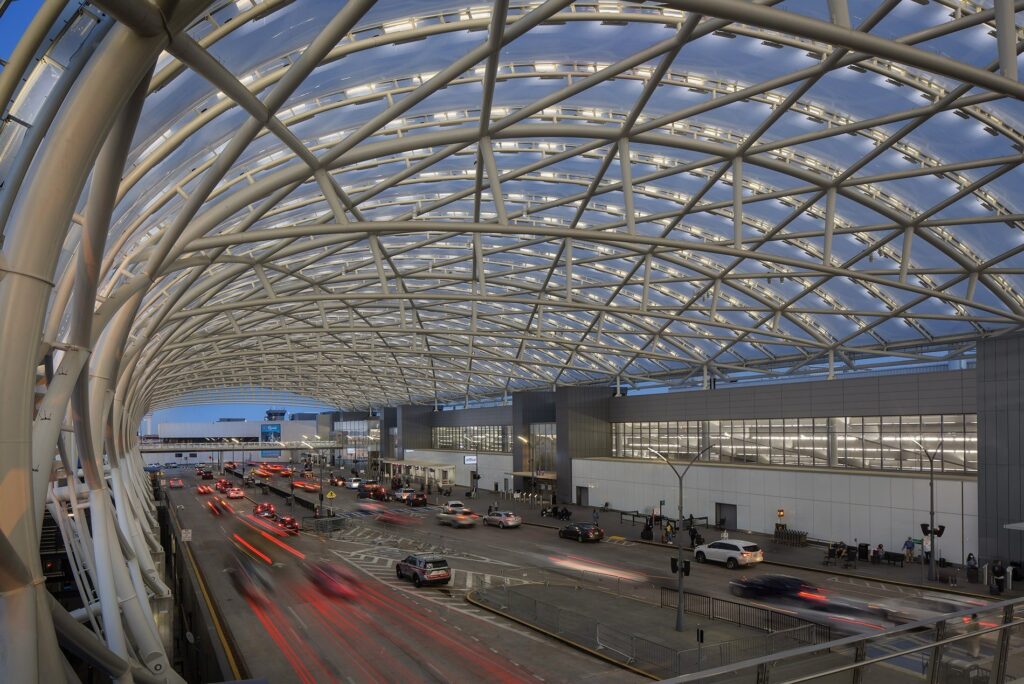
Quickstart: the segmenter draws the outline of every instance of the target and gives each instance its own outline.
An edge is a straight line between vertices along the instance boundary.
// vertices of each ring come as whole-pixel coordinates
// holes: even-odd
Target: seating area
[[[899,567],[903,567],[905,560],[905,556],[902,552],[886,551],[882,555],[881,560],[887,563],[888,565],[893,566],[899,565]]]

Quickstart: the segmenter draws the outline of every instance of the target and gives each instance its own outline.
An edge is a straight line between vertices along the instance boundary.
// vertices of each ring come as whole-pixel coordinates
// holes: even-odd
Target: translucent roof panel
[[[166,22],[183,37],[156,55],[118,185],[104,196],[85,183],[60,257],[49,327],[54,342],[68,341],[81,235],[96,203],[113,203],[97,288],[97,320],[104,324],[129,302],[138,303],[128,340],[141,365],[128,382],[139,410],[233,392],[286,391],[347,408],[499,396],[516,389],[575,383],[700,384],[707,378],[777,377],[817,371],[829,363],[847,370],[958,358],[981,336],[1009,332],[1024,323],[1024,208],[1019,193],[1024,155],[1024,87],[1018,78],[1017,27],[987,0],[850,2],[710,0],[532,2],[242,0],[181,5]],[[136,16],[110,17],[88,4],[68,8],[13,91],[0,137],[0,171],[15,193],[41,140],[31,126],[66,125],[73,113],[48,112],[46,104],[73,84],[62,76],[148,32],[148,6]]]

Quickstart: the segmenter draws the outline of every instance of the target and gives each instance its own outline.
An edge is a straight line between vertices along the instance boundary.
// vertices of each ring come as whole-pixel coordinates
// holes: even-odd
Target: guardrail
[[[698,670],[798,646],[821,643],[828,640],[829,628],[781,614],[774,620],[757,612],[773,613],[765,609],[756,609],[752,614],[726,607],[730,604],[738,608],[741,604],[697,594],[687,594],[686,612],[710,618],[731,621],[744,626],[762,630],[775,624],[786,624],[785,629],[692,649],[676,649],[621,630],[578,613],[526,595],[521,587],[503,586],[474,593],[474,599],[557,636],[659,677],[669,677]],[[788,624],[784,617],[798,624]],[[623,595],[633,597],[628,590]]]
[[[1019,645],[1014,637],[1024,628],[1024,599],[1014,599],[907,624],[884,632],[853,636],[803,647],[682,675],[666,680],[672,684],[744,682],[797,684],[805,682],[828,681],[872,682],[877,681],[920,681],[973,684],[983,682],[1001,684],[1008,680],[1008,661],[1019,659]]]
[[[344,517],[320,517],[304,516],[301,521],[301,529],[315,532],[321,534],[328,534],[346,529],[350,523],[349,519]]]

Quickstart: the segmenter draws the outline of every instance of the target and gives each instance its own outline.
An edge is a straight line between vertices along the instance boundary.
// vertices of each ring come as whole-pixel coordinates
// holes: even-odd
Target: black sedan
[[[820,597],[820,591],[817,587],[808,584],[799,578],[786,575],[764,575],[755,577],[737,579],[730,582],[730,590],[732,594],[743,598],[762,599],[783,598],[801,600],[806,600]]]
[[[422,507],[427,506],[428,502],[426,496],[422,493],[417,492],[417,493],[407,496],[405,501],[408,506],[415,507]]]
[[[572,523],[560,529],[558,534],[560,538],[574,539],[579,542],[590,541],[598,542],[604,538],[604,531],[596,525],[592,523],[581,522],[579,523]]]

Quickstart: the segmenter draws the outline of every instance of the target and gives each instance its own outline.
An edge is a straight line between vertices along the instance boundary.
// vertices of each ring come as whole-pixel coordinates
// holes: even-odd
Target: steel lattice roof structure
[[[1015,199],[1022,145],[1014,26],[1002,42],[991,2],[835,2],[703,2],[348,2],[280,2],[205,2],[157,58],[114,198],[97,285],[98,317],[105,321],[133,295],[141,294],[129,336],[141,356],[135,391],[150,408],[174,403],[189,392],[237,385],[292,390],[346,407],[502,394],[515,389],[573,383],[696,380],[706,374],[790,375],[825,361],[848,369],[895,357],[933,360],[961,354],[977,336],[1019,325],[1023,317],[1020,210]],[[44,62],[15,99],[9,129],[39,113],[75,57],[101,40],[115,22],[87,4],[69,22],[78,51]],[[83,193],[69,227],[45,340],[60,341],[68,328],[59,326],[89,205]],[[164,19],[147,3],[99,3],[139,35],[159,35]]]
[[[1024,319],[1023,87],[1018,78],[1020,0],[698,0],[626,1],[278,0],[44,0],[0,71],[0,345],[0,613],[8,643],[0,667],[23,681],[64,679],[53,630],[68,619],[45,601],[37,550],[43,500],[96,561],[86,564],[102,608],[107,671],[173,679],[141,596],[168,593],[149,559],[155,518],[134,439],[140,417],[156,407],[258,393],[289,392],[334,406],[361,407],[503,396],[513,390],[581,383],[697,385],[711,378],[783,378],[808,372],[961,359],[980,337],[1019,329]],[[71,515],[78,493],[53,489],[50,473],[69,467],[72,450],[83,470],[96,538],[80,537]],[[122,556],[112,526],[118,525],[137,557]],[[134,584],[135,599],[116,604]]]

